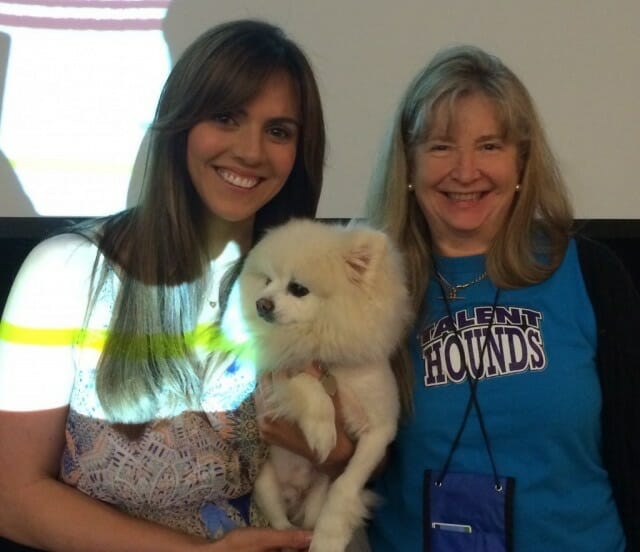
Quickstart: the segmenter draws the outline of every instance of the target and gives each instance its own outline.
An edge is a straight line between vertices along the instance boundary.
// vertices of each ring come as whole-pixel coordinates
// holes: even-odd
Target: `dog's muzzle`
[[[261,298],[256,301],[256,309],[259,316],[263,319],[268,322],[274,322],[274,303],[271,299],[267,298]]]

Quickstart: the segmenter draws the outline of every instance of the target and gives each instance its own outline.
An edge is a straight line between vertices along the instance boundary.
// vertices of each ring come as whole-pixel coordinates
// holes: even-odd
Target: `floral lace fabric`
[[[129,513],[191,534],[216,538],[232,527],[264,524],[259,515],[251,510],[250,491],[266,453],[257,431],[253,401],[249,397],[235,411],[212,413],[185,412],[169,420],[163,420],[146,427],[141,435],[132,439],[108,423],[70,411],[66,429],[66,445],[61,464],[61,479],[89,495]]]

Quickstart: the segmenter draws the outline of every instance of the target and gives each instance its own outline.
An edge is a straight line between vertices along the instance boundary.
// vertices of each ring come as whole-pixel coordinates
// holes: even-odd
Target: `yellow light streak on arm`
[[[87,348],[102,349],[107,333],[106,331],[90,330],[71,328],[38,328],[15,325],[5,321],[0,323],[0,339],[6,342],[17,344],[58,347],[63,346],[80,345]]]
[[[97,330],[78,328],[40,328],[21,326],[4,321],[0,323],[0,340],[15,344],[55,347],[74,346],[99,350],[103,350],[108,334],[107,330]],[[194,331],[185,334],[184,341],[188,347],[198,347],[210,352],[214,351],[234,354],[239,356],[246,353],[246,345],[235,343],[225,337],[217,326],[201,324]],[[142,355],[151,352],[161,356],[179,354],[181,336],[160,335],[158,336],[134,336],[130,338],[136,341],[136,347]]]

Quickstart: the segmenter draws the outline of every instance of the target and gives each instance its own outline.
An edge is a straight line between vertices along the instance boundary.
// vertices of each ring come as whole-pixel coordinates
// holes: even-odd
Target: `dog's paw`
[[[282,530],[287,530],[296,529],[296,526],[290,522],[287,518],[281,517],[271,523],[271,527],[275,529]]]
[[[374,494],[346,486],[339,478],[330,486],[328,494],[315,526],[310,552],[343,552],[347,547],[357,529],[362,526],[368,512],[367,503],[371,503]]]
[[[342,534],[338,531],[329,531],[331,532],[315,529],[309,551],[310,552],[344,552],[346,549],[351,539],[351,534]]]
[[[317,418],[313,419],[309,418],[305,418],[300,421],[300,427],[305,436],[308,444],[315,454],[320,463],[324,462],[327,458],[331,451],[335,448],[337,440],[337,435],[334,418],[327,419]]]

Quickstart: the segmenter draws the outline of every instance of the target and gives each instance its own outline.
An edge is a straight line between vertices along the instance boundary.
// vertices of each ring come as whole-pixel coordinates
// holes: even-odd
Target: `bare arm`
[[[3,333],[0,342],[0,421],[0,534],[18,542],[47,550],[87,551],[150,550],[164,551],[189,549],[197,540],[130,517],[96,500],[57,480],[64,440],[67,406],[74,378],[71,342],[62,341],[52,346],[38,342],[37,329],[57,330],[82,327],[91,270],[96,251],[76,236],[58,236],[39,245],[29,255],[15,280],[5,309],[3,327],[15,326],[28,338],[26,344]]]

